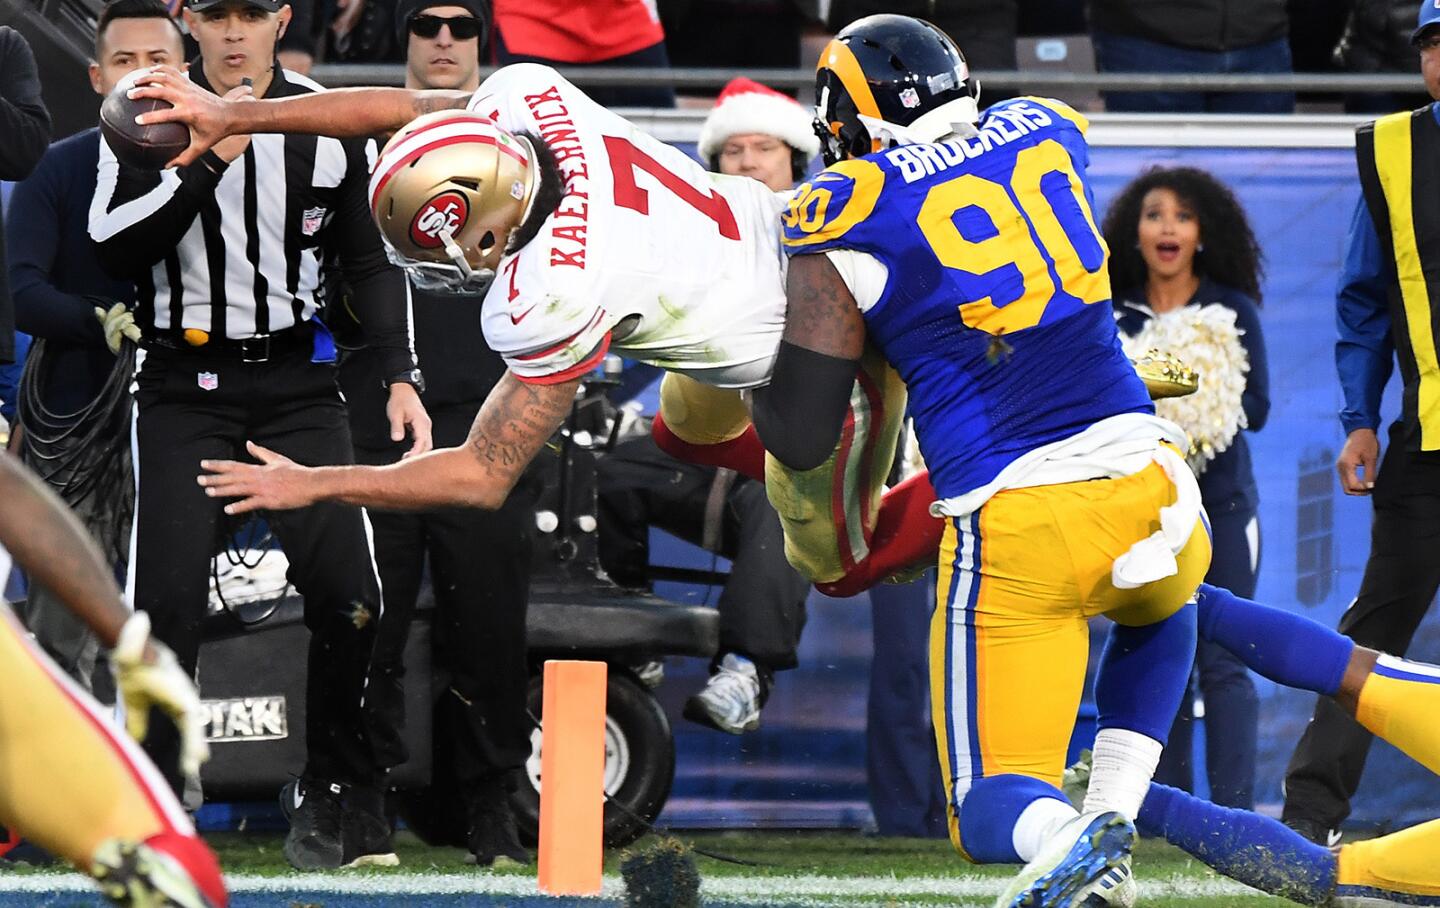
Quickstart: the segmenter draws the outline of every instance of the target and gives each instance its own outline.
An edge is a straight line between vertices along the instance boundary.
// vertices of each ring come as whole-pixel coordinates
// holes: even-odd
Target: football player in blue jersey
[[[818,65],[818,127],[830,167],[799,189],[783,219],[783,246],[789,255],[787,324],[770,386],[755,393],[754,422],[769,452],[794,472],[817,467],[834,450],[862,354],[877,349],[903,378],[936,499],[930,510],[945,520],[930,652],[933,712],[953,844],[971,861],[1027,863],[998,904],[1018,906],[1129,904],[1135,894],[1129,864],[1137,814],[1189,675],[1196,638],[1194,609],[1184,609],[1209,565],[1210,545],[1194,478],[1180,454],[1189,444],[1180,428],[1156,417],[1144,384],[1122,352],[1112,317],[1104,245],[1092,211],[1084,117],[1058,101],[1023,97],[977,112],[978,89],[953,41],[927,22],[881,14],[854,22],[825,47]],[[1078,814],[1057,788],[1086,675],[1088,618],[1102,613],[1115,622],[1095,681],[1099,717],[1090,790]]]

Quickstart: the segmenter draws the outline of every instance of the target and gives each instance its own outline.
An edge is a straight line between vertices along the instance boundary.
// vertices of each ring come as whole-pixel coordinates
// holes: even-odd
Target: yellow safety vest
[[[1410,450],[1440,451],[1440,362],[1437,358],[1437,326],[1440,322],[1440,127],[1429,107],[1387,116],[1357,129],[1356,153],[1365,200],[1385,252],[1394,260],[1397,279],[1389,288],[1391,331],[1404,384],[1402,418]]]

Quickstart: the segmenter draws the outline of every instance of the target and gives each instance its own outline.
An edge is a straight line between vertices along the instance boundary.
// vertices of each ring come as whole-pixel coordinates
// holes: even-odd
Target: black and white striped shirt
[[[143,332],[201,329],[212,337],[241,338],[281,331],[310,319],[322,304],[322,266],[336,260],[352,293],[350,304],[364,327],[369,345],[384,351],[390,375],[412,368],[404,277],[387,260],[365,196],[375,152],[373,142],[301,135],[255,134],[242,156],[227,164],[210,151],[191,166],[152,173],[119,164],[107,143],[101,141],[96,193],[90,209],[89,228],[106,270],[137,283],[136,321]],[[324,90],[316,82],[277,67],[265,97],[276,98]],[[210,89],[199,59],[189,69],[190,79]]]

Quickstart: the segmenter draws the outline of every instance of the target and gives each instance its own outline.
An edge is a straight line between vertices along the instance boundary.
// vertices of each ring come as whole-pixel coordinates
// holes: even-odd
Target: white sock
[[[1012,835],[1012,843],[1021,861],[1027,863],[1034,859],[1059,828],[1079,815],[1068,802],[1056,798],[1042,797],[1029,804],[1018,817]]]
[[[1158,763],[1163,747],[1161,743],[1147,736],[1126,729],[1110,728],[1100,730],[1096,735],[1093,749],[1093,766],[1082,812],[1115,811],[1132,820],[1137,816]]]

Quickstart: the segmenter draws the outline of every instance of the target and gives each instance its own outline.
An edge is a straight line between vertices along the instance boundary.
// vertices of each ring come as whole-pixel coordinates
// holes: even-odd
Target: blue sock
[[[1095,698],[1098,710],[1098,728],[1125,728],[1164,743],[1184,695],[1194,661],[1196,638],[1195,609],[1187,605],[1163,621],[1139,627],[1114,624],[1101,655],[1095,683]]]
[[[1202,583],[1197,593],[1200,636],[1225,648],[1259,674],[1282,685],[1332,696],[1338,692],[1355,645],[1351,639],[1306,617],[1239,597],[1225,589]]]
[[[1329,849],[1313,843],[1275,819],[1248,811],[1219,806],[1159,783],[1152,783],[1135,824],[1142,834],[1162,837],[1222,874],[1263,891],[1309,905],[1324,905],[1336,884],[1338,860]]]
[[[1068,803],[1063,793],[1053,785],[1035,778],[1013,774],[1003,774],[977,780],[963,798],[960,809],[961,844],[969,858],[976,863],[1023,863],[1013,845],[1014,829],[1022,812],[1034,801],[1047,797]]]

